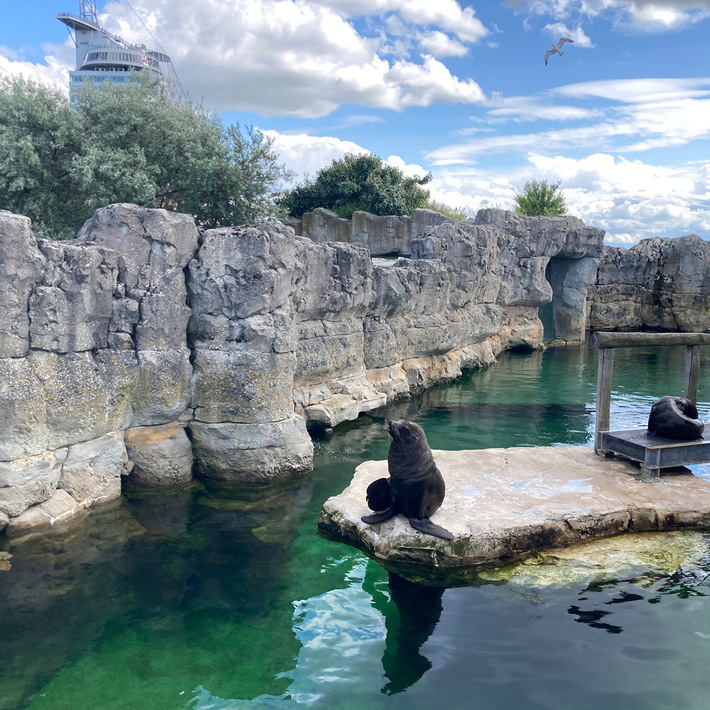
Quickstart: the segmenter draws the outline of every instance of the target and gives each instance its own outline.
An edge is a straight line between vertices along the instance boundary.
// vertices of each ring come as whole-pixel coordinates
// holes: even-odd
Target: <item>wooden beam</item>
[[[700,370],[699,349],[699,345],[688,345],[686,348],[685,387],[685,397],[691,400],[693,404],[697,404],[697,400]]]
[[[596,403],[595,441],[594,448],[596,453],[604,453],[601,449],[601,432],[609,431],[610,421],[610,405],[612,382],[614,349],[600,348],[598,352],[598,369]]]
[[[664,346],[683,345],[687,346],[710,345],[710,333],[669,333],[611,332],[597,331],[590,338],[591,345],[600,349],[608,349],[622,347],[655,346]]]

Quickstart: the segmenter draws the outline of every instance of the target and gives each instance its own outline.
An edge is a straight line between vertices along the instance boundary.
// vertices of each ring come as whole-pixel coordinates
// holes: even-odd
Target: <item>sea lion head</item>
[[[428,447],[427,439],[423,430],[419,425],[413,422],[405,420],[389,420],[387,426],[388,431],[394,442],[404,446],[409,446],[422,447],[422,442]]]
[[[686,416],[692,419],[698,419],[698,413],[697,408],[690,399],[684,397],[682,398],[677,398],[676,403],[680,411]]]

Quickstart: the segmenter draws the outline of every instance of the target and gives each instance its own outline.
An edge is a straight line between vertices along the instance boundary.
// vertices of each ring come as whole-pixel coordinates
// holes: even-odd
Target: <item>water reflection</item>
[[[443,587],[424,586],[411,582],[396,574],[389,572],[389,587],[392,600],[396,606],[396,614],[389,613],[386,620],[387,636],[382,662],[384,673],[389,682],[381,689],[384,694],[392,695],[401,692],[413,685],[432,667],[431,661],[421,652],[421,647],[429,639],[441,617]]]
[[[568,613],[577,616],[575,621],[586,624],[593,628],[602,629],[613,634],[620,634],[623,630],[621,627],[600,621],[605,617],[612,613],[604,610],[582,610],[579,606],[573,605],[568,609]]]

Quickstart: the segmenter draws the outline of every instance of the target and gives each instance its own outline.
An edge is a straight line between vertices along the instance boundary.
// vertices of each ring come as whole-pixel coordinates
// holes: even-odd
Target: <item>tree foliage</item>
[[[341,217],[350,218],[354,211],[360,210],[379,215],[411,215],[415,209],[425,205],[430,193],[421,187],[431,180],[430,174],[420,178],[405,177],[401,170],[392,166],[385,165],[381,159],[373,154],[363,155],[346,154],[342,159],[334,160],[331,165],[320,170],[314,180],[308,179],[283,195],[280,202],[291,216],[300,218],[305,213],[320,207],[332,210]]]
[[[121,87],[105,81],[104,85],[86,87],[75,107],[60,92],[19,78],[0,82],[0,208],[29,216],[38,236],[71,238],[96,208],[114,202],[132,202],[145,206],[166,208],[192,214],[202,227],[235,225],[281,215],[275,201],[277,185],[288,175],[272,149],[272,141],[251,127],[224,126],[219,118],[195,105],[173,105],[149,80]]]
[[[555,217],[566,213],[566,207],[564,197],[560,190],[560,182],[550,183],[544,180],[533,180],[525,183],[522,193],[516,193],[515,199],[516,205],[515,211],[520,214],[531,216],[542,216]]]

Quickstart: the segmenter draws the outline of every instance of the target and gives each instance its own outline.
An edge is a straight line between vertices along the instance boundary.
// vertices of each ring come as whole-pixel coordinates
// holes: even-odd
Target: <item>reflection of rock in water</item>
[[[4,551],[0,551],[0,571],[8,571],[11,569],[11,565],[9,561],[12,556],[10,553]]]
[[[637,584],[648,586],[662,577],[674,574],[685,566],[701,564],[708,552],[708,535],[697,531],[673,531],[626,534],[544,552],[512,565],[482,571],[479,576],[486,581],[506,582],[529,590],[537,587],[595,585],[618,579],[634,580]]]
[[[418,681],[431,667],[431,663],[420,651],[422,645],[428,640],[440,618],[442,607],[441,597],[445,588],[418,585],[390,572],[389,577],[389,585],[392,598],[398,610],[397,616],[388,615],[386,621],[387,635],[383,661],[384,672],[389,681],[382,689],[382,693],[393,694],[403,691]]]

